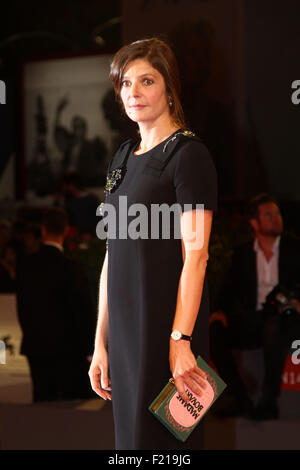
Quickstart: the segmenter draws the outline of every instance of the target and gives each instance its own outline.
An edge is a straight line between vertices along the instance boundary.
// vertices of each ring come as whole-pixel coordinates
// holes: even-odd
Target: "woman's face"
[[[124,71],[121,84],[121,90],[120,94],[126,113],[130,119],[137,123],[154,124],[161,118],[170,117],[169,107],[165,84],[163,76],[145,59],[136,59],[128,64]]]

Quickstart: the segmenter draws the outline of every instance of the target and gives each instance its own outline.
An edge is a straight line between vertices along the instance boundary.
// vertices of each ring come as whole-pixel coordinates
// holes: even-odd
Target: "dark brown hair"
[[[259,220],[259,206],[263,204],[270,203],[275,203],[279,208],[279,204],[276,198],[277,197],[275,197],[267,193],[260,193],[251,199],[248,204],[247,211],[246,209],[248,220],[249,220],[253,218],[257,220]]]
[[[145,59],[163,76],[167,94],[171,97],[173,104],[170,108],[171,117],[174,123],[181,127],[186,127],[184,115],[179,96],[180,96],[181,86],[180,82],[178,65],[174,54],[170,47],[166,42],[154,37],[154,38],[139,40],[124,46],[116,53],[111,64],[110,73],[110,78],[113,83],[116,95],[120,101],[121,84],[125,68],[131,62],[137,59]]]
[[[63,208],[57,207],[50,207],[44,211],[42,219],[42,224],[46,229],[47,233],[54,235],[59,236],[63,235],[67,227],[68,223],[68,216],[66,212]]]

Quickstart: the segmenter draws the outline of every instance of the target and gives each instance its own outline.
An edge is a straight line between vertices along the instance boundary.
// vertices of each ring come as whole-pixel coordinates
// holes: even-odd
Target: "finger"
[[[102,390],[100,384],[100,374],[94,374],[90,376],[90,377],[92,388],[96,393],[102,392]]]
[[[207,379],[208,375],[207,372],[206,372],[197,366],[196,366],[194,370],[194,372],[195,372],[200,376],[205,379]]]
[[[105,393],[102,389],[100,385],[100,374],[92,374],[91,376],[90,374],[90,379],[92,390],[100,396],[101,398],[106,399]]]
[[[105,400],[109,399],[110,401],[112,400],[111,395],[109,392],[100,387],[93,388],[94,387],[92,387],[94,391],[102,398]]]
[[[108,397],[111,401],[111,397],[109,393],[104,390],[103,389],[101,386],[100,374],[91,374],[90,377],[92,390],[98,395],[105,400],[107,400]]]
[[[187,374],[187,377],[193,379],[193,380],[200,388],[204,389],[207,387],[207,383],[206,379],[199,375],[198,373],[194,372],[189,372],[191,373]]]
[[[109,392],[107,391],[110,390],[111,392],[110,381],[107,371],[107,367],[103,366],[100,367],[101,373],[101,382],[100,382],[102,389],[105,393],[107,398],[109,398],[111,401],[111,396]]]
[[[105,390],[110,388],[109,380],[107,372],[107,368],[101,366],[101,385],[102,389],[106,389]]]
[[[183,380],[181,377],[177,377],[179,378],[174,379],[176,388],[178,393],[182,397],[184,401],[189,401],[190,399],[190,398],[186,392],[186,388]]]
[[[112,390],[111,385],[111,381],[108,377],[108,385],[107,390],[110,391]]]
[[[111,401],[112,400],[111,395],[109,392],[103,389],[102,388],[103,395],[104,393],[104,398],[105,400],[108,399]]]
[[[193,394],[195,394],[199,396],[202,396],[204,391],[202,387],[200,386],[199,382],[197,382],[190,377],[185,377],[184,380],[185,386],[187,386]],[[205,383],[204,382],[200,379],[203,383]]]

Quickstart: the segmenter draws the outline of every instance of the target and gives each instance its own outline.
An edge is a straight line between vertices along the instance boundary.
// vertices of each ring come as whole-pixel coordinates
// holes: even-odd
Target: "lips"
[[[129,107],[132,109],[141,109],[145,107],[145,105],[133,105]]]

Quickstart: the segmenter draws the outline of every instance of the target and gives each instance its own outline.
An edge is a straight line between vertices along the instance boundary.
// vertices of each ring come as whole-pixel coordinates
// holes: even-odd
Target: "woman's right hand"
[[[108,376],[108,355],[107,351],[103,346],[103,348],[95,350],[93,356],[90,366],[88,374],[90,378],[91,386],[94,392],[98,394],[102,398],[111,400],[111,393],[107,390],[111,390],[111,384],[110,380]]]

